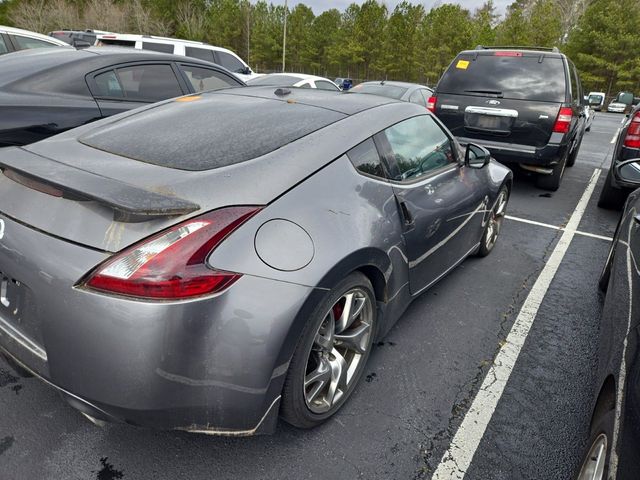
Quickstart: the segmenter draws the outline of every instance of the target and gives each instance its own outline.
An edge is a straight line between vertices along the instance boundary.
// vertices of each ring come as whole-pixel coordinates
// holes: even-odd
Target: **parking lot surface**
[[[282,423],[273,437],[223,438],[176,432],[158,432],[121,425],[94,426],[69,406],[51,388],[34,378],[25,378],[0,359],[0,479],[234,479],[303,479],[308,478],[431,479],[463,420],[532,287],[550,257],[595,172],[598,179],[579,224],[536,315],[517,360],[464,478],[471,479],[570,479],[581,459],[587,434],[601,303],[597,293],[597,281],[620,213],[600,209],[595,205],[611,159],[612,140],[623,116],[599,112],[584,139],[575,167],[567,169],[561,188],[553,194],[536,189],[534,178],[518,170],[501,236],[494,251],[485,259],[471,258],[417,300],[372,353],[364,380],[347,404],[327,424],[310,431],[299,431]]]

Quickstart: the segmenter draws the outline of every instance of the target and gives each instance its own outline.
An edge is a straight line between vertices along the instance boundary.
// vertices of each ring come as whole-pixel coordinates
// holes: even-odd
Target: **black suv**
[[[540,188],[554,191],[558,189],[566,166],[572,166],[575,162],[585,129],[584,102],[580,80],[574,64],[556,49],[517,47],[480,47],[459,53],[441,78],[429,103],[429,107],[462,143],[478,143],[489,149],[495,158],[506,163],[519,163],[524,169],[538,173],[537,184]]]

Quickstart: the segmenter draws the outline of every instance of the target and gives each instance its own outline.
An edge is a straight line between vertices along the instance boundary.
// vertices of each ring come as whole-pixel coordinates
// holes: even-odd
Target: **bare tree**
[[[89,0],[84,7],[82,18],[84,25],[82,28],[89,28],[109,31],[114,32],[126,32],[128,24],[127,13],[121,4],[117,4],[110,0]]]
[[[207,32],[207,20],[206,13],[200,8],[192,2],[181,2],[176,11],[176,24],[177,30],[181,36],[191,39],[205,40]]]
[[[66,28],[75,28],[79,21],[79,13],[75,4],[61,0],[32,0],[17,3],[10,8],[8,15],[12,22],[19,27],[29,30],[44,33],[57,29]]]

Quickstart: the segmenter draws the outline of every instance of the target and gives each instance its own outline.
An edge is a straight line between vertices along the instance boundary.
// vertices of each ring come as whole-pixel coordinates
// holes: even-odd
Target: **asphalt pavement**
[[[570,479],[578,466],[586,441],[601,304],[596,287],[619,213],[598,209],[596,202],[610,162],[613,137],[623,116],[598,112],[590,132],[586,133],[575,166],[567,170],[559,192],[549,193],[536,189],[533,177],[517,171],[506,220],[494,251],[485,259],[471,258],[415,301],[370,357],[365,378],[345,407],[328,423],[311,431],[299,431],[281,422],[275,436],[247,438],[223,438],[178,432],[160,432],[119,425],[94,426],[63,401],[55,391],[35,378],[23,377],[0,358],[0,480],[230,479],[430,479],[450,445],[531,289],[550,256],[595,171],[602,171],[577,230],[547,291],[507,383],[466,472],[465,479]]]

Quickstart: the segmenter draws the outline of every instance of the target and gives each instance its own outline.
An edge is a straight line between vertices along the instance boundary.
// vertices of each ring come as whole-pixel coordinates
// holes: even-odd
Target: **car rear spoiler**
[[[78,200],[90,200],[113,209],[115,220],[125,222],[139,222],[159,217],[184,215],[198,210],[200,206],[189,201],[165,194],[157,193],[116,180],[60,163],[29,151],[29,157],[4,155],[0,160],[0,168],[7,177],[30,188],[53,195]]]

